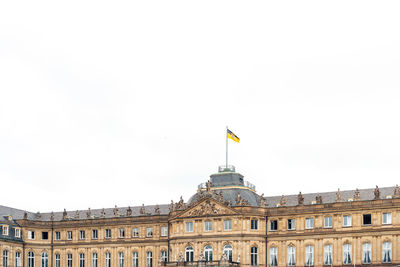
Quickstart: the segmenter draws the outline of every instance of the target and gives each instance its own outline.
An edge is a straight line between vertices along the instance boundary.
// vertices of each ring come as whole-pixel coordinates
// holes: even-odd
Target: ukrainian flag
[[[234,141],[239,143],[240,142],[240,138],[233,133],[233,132],[228,129],[227,130],[227,138],[229,138],[233,140],[234,140]]]

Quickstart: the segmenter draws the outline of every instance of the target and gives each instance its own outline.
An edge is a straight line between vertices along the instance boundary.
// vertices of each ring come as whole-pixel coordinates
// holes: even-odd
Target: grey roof
[[[5,219],[4,216],[6,216],[11,215],[13,219],[22,219],[24,214],[26,211],[9,207],[4,206],[0,205],[0,220],[1,222],[5,222],[9,221]],[[28,214],[31,212],[27,212]]]

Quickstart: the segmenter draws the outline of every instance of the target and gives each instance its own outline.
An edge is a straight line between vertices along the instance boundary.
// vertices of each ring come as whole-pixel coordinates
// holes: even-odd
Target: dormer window
[[[9,231],[9,229],[8,225],[3,225],[2,230],[2,235],[8,235]]]

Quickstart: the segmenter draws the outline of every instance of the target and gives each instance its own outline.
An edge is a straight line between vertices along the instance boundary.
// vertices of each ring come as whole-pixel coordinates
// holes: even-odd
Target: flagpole
[[[226,170],[228,167],[228,139],[227,135],[228,131],[228,126],[226,126],[226,131],[225,135],[226,139]]]

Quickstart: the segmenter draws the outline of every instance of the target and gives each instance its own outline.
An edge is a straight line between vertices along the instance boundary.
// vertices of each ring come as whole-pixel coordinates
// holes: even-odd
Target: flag
[[[233,140],[234,140],[234,141],[239,143],[240,142],[240,138],[238,137],[232,132],[228,129],[227,130],[227,138],[229,138]]]

